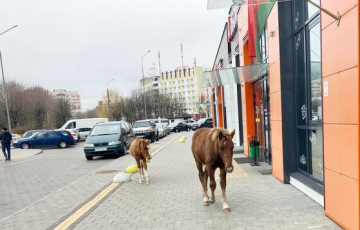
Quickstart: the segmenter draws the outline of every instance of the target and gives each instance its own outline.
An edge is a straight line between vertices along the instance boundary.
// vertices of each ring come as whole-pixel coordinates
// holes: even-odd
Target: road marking
[[[79,209],[69,217],[62,222],[56,227],[52,230],[64,230],[68,228],[84,215],[93,207],[98,203],[101,201],[112,191],[120,184],[118,183],[112,183],[102,191],[94,198]],[[161,147],[155,150],[151,155],[152,157],[156,155],[158,153],[164,148],[178,138],[180,134],[178,134],[178,135],[169,141]]]
[[[42,198],[35,202],[12,214],[2,219],[0,219],[0,223],[7,220],[16,215],[20,213],[33,206],[34,206],[40,202],[45,200],[59,192],[75,184],[89,176],[96,173],[98,171],[102,170],[102,169],[107,167],[117,161],[121,159],[122,158],[119,158],[115,160],[110,162],[107,164],[91,172],[76,180],[52,193]],[[60,152],[59,154],[61,154]]]
[[[66,219],[56,227],[55,226],[54,230],[63,230],[68,228],[73,224],[82,216],[85,214],[93,207],[102,200],[112,191],[120,184],[118,183],[112,183],[101,192],[94,198],[87,203],[79,209],[76,212]]]

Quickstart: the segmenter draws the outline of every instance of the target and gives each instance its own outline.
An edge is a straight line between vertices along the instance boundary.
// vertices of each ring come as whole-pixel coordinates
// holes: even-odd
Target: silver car
[[[78,140],[76,141],[83,141],[81,140],[85,141],[91,130],[91,128],[78,128],[73,131],[77,134],[77,136]]]
[[[161,123],[157,123],[156,126],[158,130],[159,136],[161,138],[165,137],[167,135],[166,133],[164,124]]]

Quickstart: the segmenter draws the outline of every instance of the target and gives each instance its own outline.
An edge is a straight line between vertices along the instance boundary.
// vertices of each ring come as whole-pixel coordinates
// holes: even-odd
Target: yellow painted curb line
[[[120,184],[118,183],[112,183],[101,192],[94,198],[87,203],[66,219],[62,222],[56,227],[52,230],[64,230],[68,228],[73,224],[81,217],[85,214],[93,207],[99,202],[103,199]],[[180,134],[177,135],[177,136],[161,147],[151,154],[153,158],[157,153],[158,153],[164,148],[176,139]]]
[[[119,185],[119,183],[112,183],[101,192],[94,198],[79,209],[76,212],[66,219],[56,227],[55,226],[54,230],[63,230],[68,228],[73,224],[82,216],[98,203],[100,201],[105,198],[106,194],[107,195]]]

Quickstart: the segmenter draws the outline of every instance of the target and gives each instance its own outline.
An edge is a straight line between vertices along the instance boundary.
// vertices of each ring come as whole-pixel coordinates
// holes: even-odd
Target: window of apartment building
[[[297,151],[298,167],[299,171],[307,175],[317,181],[323,183],[323,155],[322,110],[322,95],[321,72],[321,39],[320,12],[312,6],[301,0],[295,0],[294,9],[294,40],[296,92],[297,134]]]

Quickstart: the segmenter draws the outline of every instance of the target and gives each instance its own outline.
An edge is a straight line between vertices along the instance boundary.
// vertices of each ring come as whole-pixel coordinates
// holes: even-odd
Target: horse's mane
[[[221,133],[229,139],[231,140],[232,138],[230,132],[228,130],[219,128],[212,128],[210,131],[209,136],[213,142],[216,142],[218,140],[219,134],[220,133]]]

